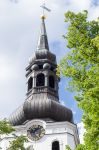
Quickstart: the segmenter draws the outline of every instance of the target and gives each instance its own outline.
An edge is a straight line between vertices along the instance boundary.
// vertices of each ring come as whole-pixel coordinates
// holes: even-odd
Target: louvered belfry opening
[[[49,76],[49,87],[54,88],[55,88],[55,80],[53,76]]]
[[[54,141],[52,144],[52,150],[60,150],[59,143],[58,141]]]
[[[33,78],[31,76],[28,81],[28,91],[32,89],[33,85]]]
[[[45,77],[43,73],[41,73],[37,75],[36,82],[36,86],[38,87],[46,85],[45,84]]]

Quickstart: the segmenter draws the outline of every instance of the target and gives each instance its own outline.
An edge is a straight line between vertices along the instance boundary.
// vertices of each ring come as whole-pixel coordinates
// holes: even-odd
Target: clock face
[[[29,129],[27,132],[28,137],[32,140],[35,141],[39,140],[40,139],[44,136],[45,132],[45,130],[42,126],[38,125],[34,125],[30,128]]]

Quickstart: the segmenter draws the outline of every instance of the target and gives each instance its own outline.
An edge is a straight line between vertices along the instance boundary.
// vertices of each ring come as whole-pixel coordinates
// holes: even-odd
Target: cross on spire
[[[43,11],[43,15],[41,17],[42,22],[41,23],[41,27],[39,37],[37,48],[37,50],[43,50],[44,49],[49,50],[49,47],[47,35],[46,31],[45,20],[46,16],[45,18],[45,10],[49,12],[52,11],[50,9],[46,7],[45,2],[45,0],[43,0],[43,5],[39,6],[42,7]]]
[[[45,17],[45,10],[49,12],[52,11],[50,9],[46,7],[45,0],[43,0],[43,4],[39,7],[41,7],[43,11],[43,13],[42,17],[46,18]]]

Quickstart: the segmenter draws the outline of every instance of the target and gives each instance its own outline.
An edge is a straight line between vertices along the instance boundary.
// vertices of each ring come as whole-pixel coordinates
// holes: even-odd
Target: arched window
[[[49,87],[54,88],[55,88],[55,80],[53,76],[49,76]]]
[[[52,144],[52,150],[60,150],[59,142],[58,141],[54,141]]]
[[[38,74],[36,80],[36,84],[37,88],[39,86],[44,86],[45,84],[45,78],[44,74],[40,73],[42,74]]]
[[[28,81],[28,92],[31,88],[32,90],[33,82],[33,78],[31,76]]]

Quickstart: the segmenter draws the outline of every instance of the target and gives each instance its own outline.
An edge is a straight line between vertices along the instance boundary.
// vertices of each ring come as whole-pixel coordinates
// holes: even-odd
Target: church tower
[[[58,86],[60,79],[56,74],[56,70],[57,66],[56,57],[49,49],[49,47],[46,29],[45,24],[45,18],[46,17],[42,16],[41,21],[41,25],[38,43],[35,51],[33,56],[30,58],[29,63],[26,69],[27,88],[26,99],[22,106],[21,106],[10,116],[9,120],[12,125],[15,126],[16,130],[16,134],[20,135],[22,134],[28,136],[30,143],[28,143],[28,147],[31,144],[34,149],[35,150],[65,150],[65,146],[68,145],[70,146],[72,150],[74,150],[77,145],[79,142],[77,127],[74,123],[73,120],[73,115],[71,110],[60,104],[58,92],[59,87]]]

